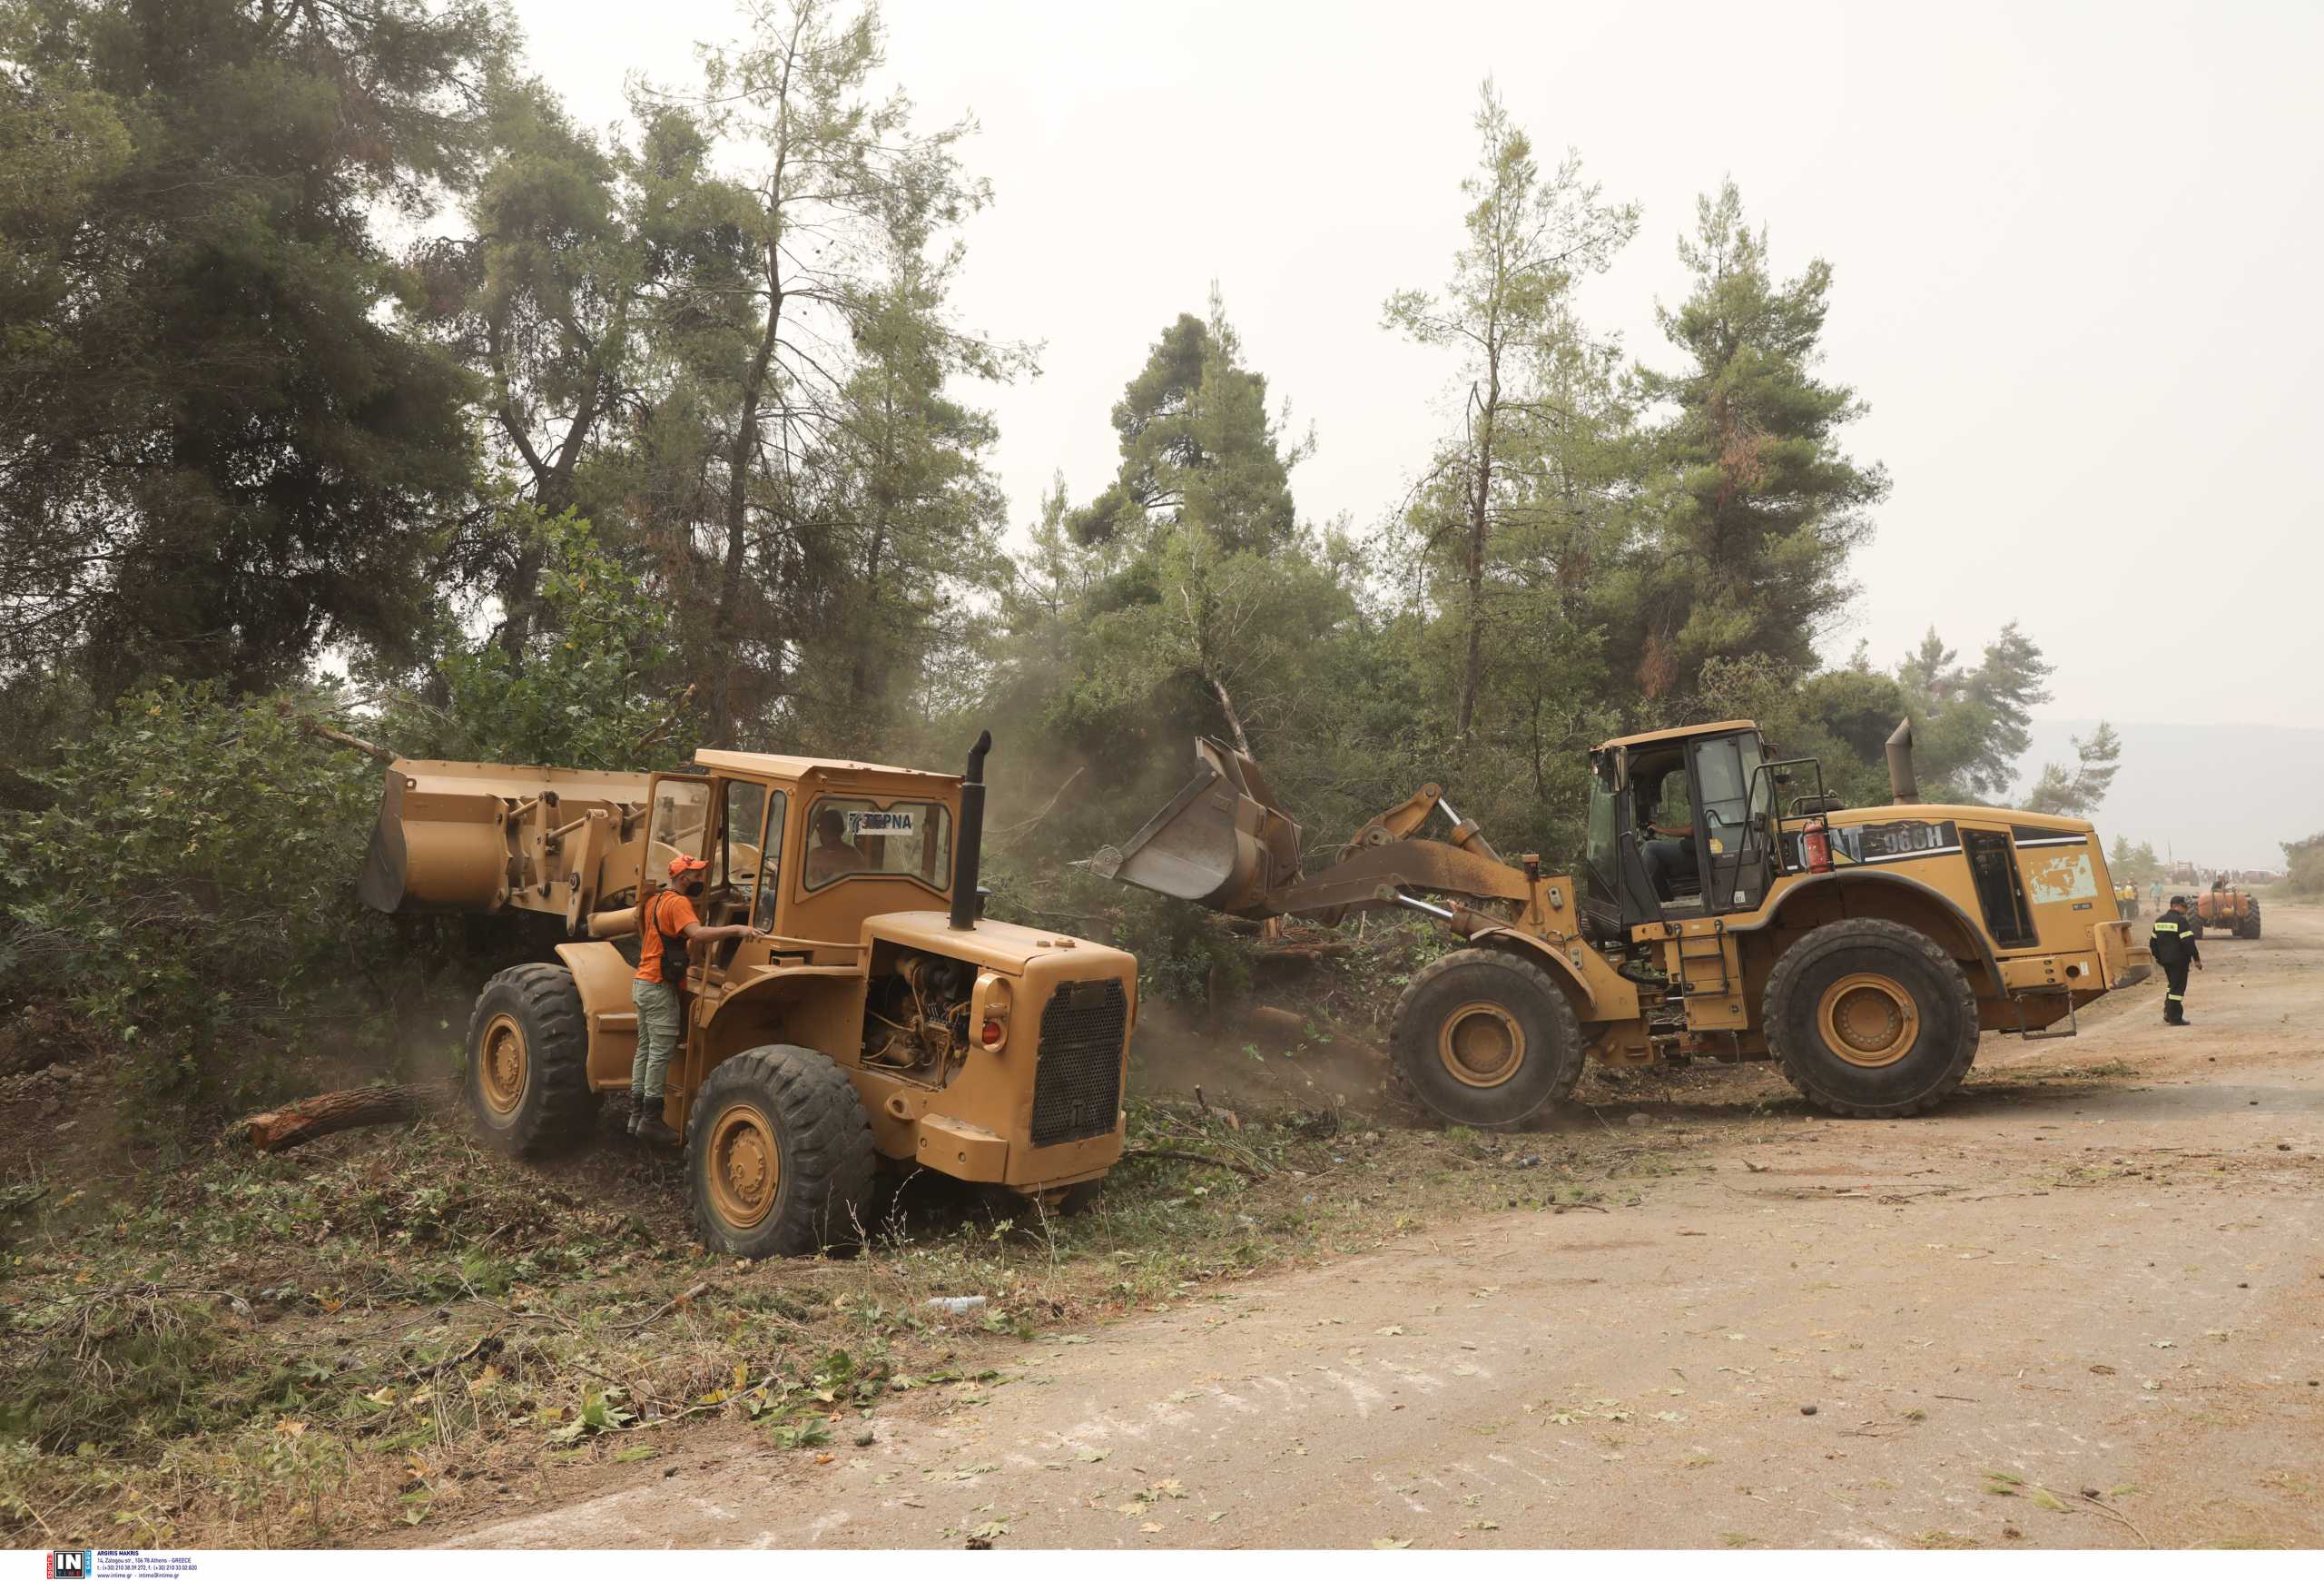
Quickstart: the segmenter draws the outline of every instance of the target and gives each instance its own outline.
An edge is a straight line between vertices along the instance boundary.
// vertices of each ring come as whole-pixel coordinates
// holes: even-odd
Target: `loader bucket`
[[[538,868],[542,829],[585,819],[596,808],[614,814],[645,801],[648,777],[532,766],[399,759],[387,769],[379,813],[359,878],[358,894],[362,902],[381,912],[493,912],[513,905],[523,909],[551,910],[549,894],[524,880],[528,868]]]
[[[1266,897],[1299,878],[1299,828],[1278,806],[1264,776],[1250,757],[1206,738],[1196,739],[1197,772],[1194,779],[1120,847],[1106,846],[1090,861],[1093,870],[1105,876],[1226,913],[1256,917],[1275,914]]]

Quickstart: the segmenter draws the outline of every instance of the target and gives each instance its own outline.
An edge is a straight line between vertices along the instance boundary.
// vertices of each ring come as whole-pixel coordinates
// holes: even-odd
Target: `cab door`
[[[640,865],[636,892],[640,906],[667,886],[669,863],[677,856],[707,857],[712,830],[712,781],[706,776],[656,773],[649,778],[646,835],[640,845]],[[689,983],[698,979],[699,963],[689,970]],[[641,913],[639,922],[641,935],[647,921]]]
[[[1644,868],[1633,812],[1627,755],[1620,747],[1592,756],[1582,899],[1583,914],[1602,936],[1627,939],[1632,928],[1661,920],[1662,911]]]
[[[1764,756],[1758,733],[1747,731],[1689,742],[1688,757],[1703,905],[1708,914],[1755,911],[1764,899],[1771,877],[1772,854],[1765,841],[1773,791],[1771,779],[1758,772]]]
[[[756,779],[713,777],[714,837],[710,851],[711,866],[701,908],[703,923],[714,926],[743,924],[773,933],[780,886],[777,883],[788,798],[784,789]],[[767,945],[762,941],[725,940],[711,945],[702,966],[706,981],[721,984],[739,966],[754,966],[768,958]]]

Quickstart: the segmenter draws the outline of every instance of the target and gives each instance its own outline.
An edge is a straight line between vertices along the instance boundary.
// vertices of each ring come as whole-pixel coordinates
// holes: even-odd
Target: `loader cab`
[[[711,865],[697,909],[705,924],[750,924],[773,938],[720,942],[696,967],[698,981],[714,983],[781,955],[833,966],[852,963],[869,918],[898,912],[943,910],[950,898],[960,781],[953,776],[862,763],[704,749],[688,772],[651,776],[649,836],[641,848],[641,875],[649,890],[674,855],[704,857]]]
[[[1593,751],[1585,855],[1584,909],[1602,936],[1623,937],[1641,924],[1755,910],[1764,898],[1772,877],[1772,855],[1767,845],[1773,777],[1762,772],[1765,757],[1758,729],[1749,720],[1727,722],[1610,740]]]
[[[950,896],[961,782],[957,776],[859,762],[704,750],[696,762],[710,773],[714,819],[734,851],[719,888],[719,858],[714,855],[714,898],[735,914],[710,920],[749,920],[785,948],[835,959],[860,947],[867,920],[893,913],[943,910]]]

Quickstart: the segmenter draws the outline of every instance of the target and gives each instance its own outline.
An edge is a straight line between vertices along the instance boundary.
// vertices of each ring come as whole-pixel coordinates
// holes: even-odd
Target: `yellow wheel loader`
[[[1571,1095],[1587,1057],[1621,1067],[1701,1058],[1774,1061],[1810,1102],[1842,1115],[1906,1116],[1938,1103],[1965,1080],[1982,1031],[2071,1036],[2079,1006],[2151,974],[2150,955],[2131,943],[2093,825],[2077,819],[1976,806],[1922,805],[1913,784],[1909,723],[1888,744],[1895,805],[1843,810],[1812,758],[1769,761],[1752,721],[1735,720],[1622,737],[1594,749],[1584,863],[1578,875],[1549,875],[1531,854],[1512,866],[1433,785],[1365,825],[1314,875],[1303,871],[1300,835],[1248,756],[1198,740],[1196,778],[1122,846],[1102,850],[1091,864],[1102,874],[1248,919],[1305,914],[1331,923],[1355,910],[1404,908],[1432,916],[1466,943],[1414,976],[1393,1013],[1390,1051],[1406,1083],[1438,1115],[1459,1124],[1513,1123]],[[1684,807],[1676,825],[1654,822],[1661,805]],[[1440,838],[1421,833],[1439,813],[1450,826]]]
[[[711,864],[698,909],[705,924],[751,924],[766,936],[719,941],[689,961],[662,1118],[684,1137],[694,1222],[708,1247],[743,1257],[795,1254],[862,1236],[879,1166],[921,1166],[1072,1210],[1085,1203],[1124,1149],[1126,1051],[1137,1005],[1134,957],[1083,939],[983,918],[978,887],[988,733],[959,776],[852,762],[705,749],[690,772],[630,776],[532,766],[396,760],[359,886],[365,902],[384,912],[540,912],[561,917],[571,941],[556,947],[556,962],[519,966],[494,977],[478,999],[468,1037],[468,1098],[479,1131],[505,1151],[525,1157],[578,1143],[593,1130],[601,1093],[628,1090],[637,1039],[631,986],[639,904],[676,855]]]

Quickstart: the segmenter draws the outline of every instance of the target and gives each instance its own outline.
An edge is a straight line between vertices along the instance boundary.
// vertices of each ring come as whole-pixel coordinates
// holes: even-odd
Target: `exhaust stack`
[[[986,793],[983,773],[984,761],[992,743],[990,730],[982,731],[970,752],[963,778],[960,808],[960,825],[958,833],[949,926],[957,932],[973,929],[978,909],[977,887],[980,864],[980,846]]]
[[[1895,805],[1915,805],[1921,799],[1914,767],[1912,726],[1908,717],[1900,722],[1896,729],[1886,740],[1886,752],[1892,786],[1892,798]]]

